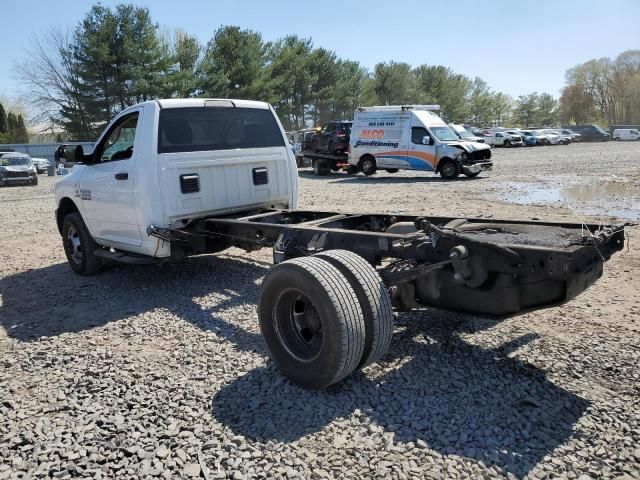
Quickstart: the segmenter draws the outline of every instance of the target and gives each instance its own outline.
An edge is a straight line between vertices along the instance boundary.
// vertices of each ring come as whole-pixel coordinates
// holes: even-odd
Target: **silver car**
[[[11,184],[23,184],[38,185],[38,177],[36,168],[29,155],[18,153],[5,153],[0,155],[0,186]]]

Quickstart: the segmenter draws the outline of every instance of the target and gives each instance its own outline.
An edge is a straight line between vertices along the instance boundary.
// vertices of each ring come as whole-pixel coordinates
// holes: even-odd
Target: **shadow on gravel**
[[[315,176],[312,171],[299,171],[299,177],[311,180],[324,180],[330,183],[351,184],[349,183],[378,184],[395,184],[418,183],[451,183],[453,180],[446,180],[435,174],[431,173],[427,173],[428,176],[396,176],[392,174],[383,173],[383,176],[376,175],[367,177],[361,174],[354,175],[350,175],[340,172],[333,172],[326,176]],[[478,181],[488,177],[480,177],[470,178],[462,175],[455,180],[456,182],[465,181]]]
[[[160,308],[166,309],[175,315],[204,329],[214,331],[243,350],[260,351],[264,349],[261,337],[226,321],[217,314],[245,304],[253,305],[258,296],[258,280],[263,277],[269,266],[231,255],[214,256],[208,255],[186,259],[180,262],[149,266],[112,266],[92,277],[82,277],[72,273],[68,265],[64,263],[18,273],[0,279],[0,324],[10,337],[23,341],[32,341],[44,336],[55,336],[69,332],[78,332]],[[202,306],[197,299],[215,294],[214,300],[203,302],[210,306]]]
[[[381,431],[394,432],[394,443],[425,441],[427,447],[445,454],[454,454],[496,465],[519,477],[525,476],[544,456],[565,442],[572,434],[572,428],[588,407],[589,402],[551,383],[541,370],[505,355],[537,337],[528,335],[494,349],[481,348],[463,341],[459,335],[486,329],[496,322],[469,318],[457,323],[454,316],[436,312],[401,314],[390,352],[383,360],[385,374],[372,380],[359,373],[324,392],[303,390],[281,377],[272,364],[268,367],[254,370],[223,388],[212,400],[212,415],[238,434],[263,442],[270,440],[290,442],[323,429],[336,419],[356,416],[355,426],[371,422],[381,427]],[[351,432],[361,431],[363,438],[355,439],[335,430],[334,446],[363,443],[372,434],[354,427]]]

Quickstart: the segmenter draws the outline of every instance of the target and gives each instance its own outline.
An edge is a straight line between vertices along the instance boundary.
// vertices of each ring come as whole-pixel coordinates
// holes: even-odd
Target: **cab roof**
[[[194,98],[192,99],[163,99],[155,100],[160,106],[162,108],[177,108],[200,107],[218,107],[241,108],[269,109],[269,104],[265,102],[247,100],[231,99],[203,98]]]

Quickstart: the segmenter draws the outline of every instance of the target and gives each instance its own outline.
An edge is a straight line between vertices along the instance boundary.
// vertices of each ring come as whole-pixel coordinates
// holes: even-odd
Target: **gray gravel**
[[[0,270],[0,480],[7,478],[380,478],[640,478],[640,301],[637,296],[640,256],[632,240],[630,252],[616,255],[595,287],[564,306],[518,316],[501,322],[432,310],[399,314],[390,351],[380,362],[324,392],[303,391],[280,376],[268,358],[256,323],[256,302],[260,281],[271,264],[269,250],[248,254],[234,248],[220,255],[196,257],[166,266],[115,267],[88,279],[72,274],[64,260],[52,213],[52,179],[41,175],[39,187],[0,188],[3,255]],[[505,195],[514,185],[596,183],[605,175],[638,188],[640,144],[584,145],[495,151],[496,170],[488,177],[449,183],[411,172],[367,178],[333,174],[323,180],[301,171],[301,208],[558,219],[574,218],[576,205],[512,204]],[[640,227],[630,227],[631,236],[638,238]]]

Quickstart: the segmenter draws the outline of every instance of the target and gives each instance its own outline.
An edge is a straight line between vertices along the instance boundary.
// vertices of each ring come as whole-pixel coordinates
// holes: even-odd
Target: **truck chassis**
[[[564,303],[585,290],[602,275],[604,262],[624,246],[624,227],[535,221],[372,214],[348,214],[332,212],[276,210],[257,210],[194,220],[176,229],[149,227],[147,233],[172,244],[172,249],[186,255],[220,250],[232,245],[249,250],[272,246],[275,266],[267,275],[263,284],[259,307],[261,327],[271,355],[285,375],[306,387],[323,388],[345,377],[352,371],[380,358],[388,346],[393,318],[391,307],[402,310],[432,307],[494,317],[502,317]],[[339,339],[326,339],[335,321],[347,332]],[[347,351],[339,354],[326,351],[329,345],[341,342]],[[359,311],[344,312],[353,298],[358,298]],[[327,365],[327,358],[342,358],[340,365]],[[351,337],[364,339],[359,343],[345,341]],[[351,365],[344,372],[344,361]],[[358,361],[346,361],[355,355]],[[354,318],[350,324],[343,317]]]

